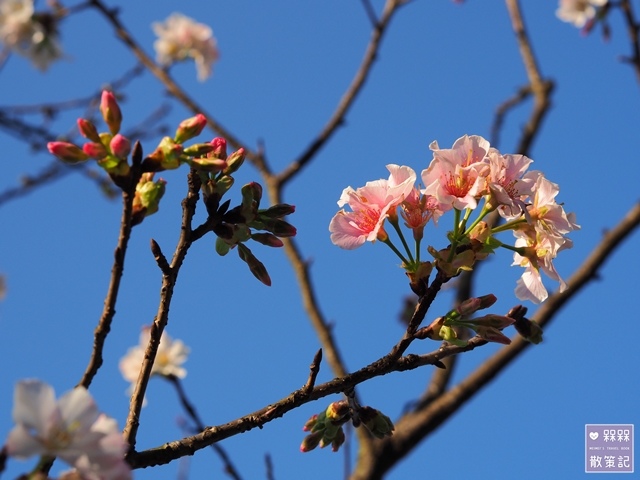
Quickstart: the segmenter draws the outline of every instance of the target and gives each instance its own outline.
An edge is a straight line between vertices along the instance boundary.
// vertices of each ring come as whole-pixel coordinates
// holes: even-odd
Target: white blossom
[[[175,62],[184,60],[189,57],[195,60],[198,76],[198,80],[203,81],[212,74],[212,65],[219,57],[215,39],[211,28],[188,17],[178,13],[174,13],[168,17],[164,23],[156,22],[152,24],[153,31],[159,37],[154,43],[158,62],[164,65],[170,65]]]

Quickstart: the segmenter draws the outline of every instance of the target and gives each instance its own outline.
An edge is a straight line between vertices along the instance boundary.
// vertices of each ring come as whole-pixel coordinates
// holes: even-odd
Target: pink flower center
[[[443,188],[450,195],[460,198],[465,197],[473,185],[476,178],[471,174],[472,170],[464,171],[466,170],[461,170],[455,174],[451,172],[447,172]]]

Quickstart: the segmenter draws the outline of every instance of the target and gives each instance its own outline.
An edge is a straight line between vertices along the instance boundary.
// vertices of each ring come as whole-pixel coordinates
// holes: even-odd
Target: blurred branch
[[[553,89],[554,85],[551,80],[543,79],[536,61],[531,44],[526,31],[518,0],[506,0],[506,4],[512,23],[512,27],[514,31],[528,78],[530,83],[529,87],[534,96],[534,106],[529,120],[523,130],[517,152],[527,156],[534,139],[539,133],[542,121],[550,106],[550,95]]]
[[[274,179],[280,188],[288,182],[310,161],[334,134],[338,128],[344,124],[345,116],[361,91],[370,73],[378,54],[383,37],[397,9],[405,3],[399,0],[387,0],[379,20],[375,22],[375,14],[372,19],[374,23],[370,41],[367,47],[361,64],[352,82],[342,97],[335,111],[320,133],[300,156]]]
[[[631,42],[631,49],[633,53],[632,56],[624,59],[627,63],[632,64],[636,74],[637,79],[640,83],[640,39],[638,34],[640,27],[635,18],[631,2],[630,0],[621,0],[620,5],[627,28],[628,35]]]
[[[182,386],[180,379],[174,375],[162,376],[173,385],[176,390],[180,401],[183,407],[193,422],[196,428],[201,431],[205,429],[204,423],[201,420],[195,408],[186,395]],[[240,476],[225,450],[220,445],[214,444],[211,446],[221,459],[224,467],[224,472],[228,474],[229,477],[235,480],[242,480],[242,477]]]

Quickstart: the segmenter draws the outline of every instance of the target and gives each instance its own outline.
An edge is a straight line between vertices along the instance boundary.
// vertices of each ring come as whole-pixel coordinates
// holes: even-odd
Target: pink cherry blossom
[[[532,160],[523,155],[500,154],[498,150],[491,148],[488,154],[489,166],[489,174],[487,179],[492,203],[499,205],[499,212],[505,219],[520,215],[526,208],[524,200],[532,194],[532,189],[538,175],[536,171],[524,175]]]
[[[386,166],[390,173],[388,180],[382,179],[366,183],[366,185],[355,190],[351,187],[345,188],[338,202],[339,207],[347,205],[352,209],[351,213],[341,209],[333,218],[330,223],[331,241],[336,245],[346,249],[355,249],[367,241],[373,242],[381,235],[385,235],[383,224],[389,213],[411,194],[416,180],[416,173],[409,167],[391,164]]]
[[[489,142],[480,136],[471,136],[465,135],[456,141],[451,149],[441,149],[435,141],[429,146],[433,153],[433,159],[429,167],[422,171],[421,177],[425,187],[422,193],[436,197],[438,201],[452,208],[462,210],[466,208],[474,209],[477,205],[477,199],[483,194],[485,187],[485,178],[489,168],[486,157],[490,147]]]
[[[518,265],[526,268],[518,282],[515,291],[516,297],[522,300],[530,300],[535,303],[541,303],[549,296],[542,282],[540,271],[542,270],[546,275],[560,283],[559,291],[563,291],[568,287],[556,270],[552,262],[565,243],[565,238],[541,234],[537,232],[533,238],[522,232],[514,232],[517,238],[514,247],[526,247],[525,257],[515,252],[513,265]]]
[[[177,61],[181,61],[187,58],[195,59],[198,76],[198,80],[203,81],[211,75],[212,65],[219,57],[215,39],[211,28],[179,13],[174,13],[163,23],[154,22],[152,27],[158,38],[154,44],[158,62],[164,65],[169,65]]]
[[[537,178],[533,188],[533,201],[532,205],[528,207],[528,215],[533,223],[535,230],[547,235],[558,236],[562,236],[572,231],[581,228],[575,222],[575,214],[568,217],[562,206],[556,203],[555,198],[559,192],[559,186],[547,180],[541,173]]]
[[[435,225],[446,208],[434,196],[428,195],[421,195],[418,188],[414,187],[410,193],[401,204],[402,209],[401,213],[407,227],[412,229],[414,233],[414,239],[418,240],[422,238],[424,228],[429,220],[433,220]]]

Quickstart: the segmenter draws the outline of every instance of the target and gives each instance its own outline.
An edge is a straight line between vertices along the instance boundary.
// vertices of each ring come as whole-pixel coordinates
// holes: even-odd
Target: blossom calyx
[[[89,157],[82,149],[75,145],[68,142],[57,141],[55,142],[50,142],[46,145],[49,152],[64,162],[70,164],[76,164],[87,160]]]
[[[177,128],[174,139],[176,143],[180,143],[181,144],[199,135],[207,124],[207,118],[202,114],[198,114],[193,117],[182,121]]]
[[[117,134],[120,130],[122,119],[122,114],[114,94],[110,91],[104,90],[101,97],[100,110],[104,120],[113,135]]]

